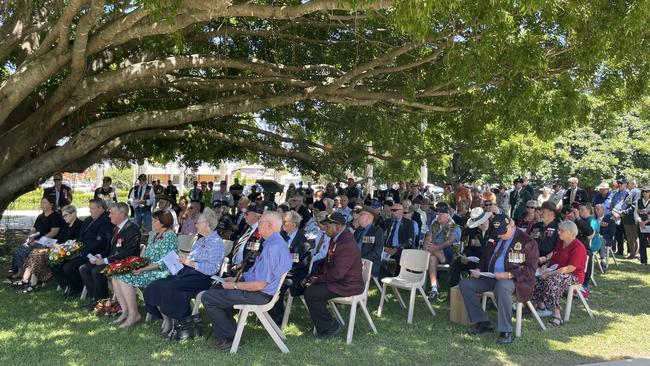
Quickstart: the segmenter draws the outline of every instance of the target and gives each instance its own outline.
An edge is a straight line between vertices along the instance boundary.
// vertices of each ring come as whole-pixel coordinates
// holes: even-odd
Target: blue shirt
[[[616,209],[621,212],[622,206],[628,194],[627,190],[620,191],[620,190],[614,193],[611,197],[610,206],[610,210]]]
[[[197,239],[191,249],[189,256],[197,265],[196,270],[206,275],[211,276],[217,273],[221,267],[224,255],[224,244],[222,238],[218,235],[217,231],[212,231],[208,236]]]
[[[393,222],[393,226],[394,226],[392,234],[393,236],[392,243],[392,247],[400,247],[398,234],[399,233],[399,229],[401,222],[402,218],[399,218]]]
[[[327,256],[330,241],[330,237],[326,235],[324,231],[321,231],[319,235],[316,240],[316,245],[313,250],[313,263],[323,259]],[[320,248],[317,247],[321,242],[322,239],[322,243]],[[318,252],[315,250],[319,249]]]
[[[263,249],[253,265],[243,276],[245,282],[267,282],[267,286],[261,291],[268,295],[274,295],[277,289],[280,284],[281,276],[292,268],[292,257],[289,251],[287,242],[282,237],[279,232],[275,232],[264,243]]]
[[[504,242],[504,240],[500,239],[495,249],[493,254],[493,258],[499,251],[502,245],[506,247],[504,249],[501,253],[496,259],[494,266],[494,273],[505,272],[505,256],[511,243],[514,238],[515,234],[513,234],[508,240]]]

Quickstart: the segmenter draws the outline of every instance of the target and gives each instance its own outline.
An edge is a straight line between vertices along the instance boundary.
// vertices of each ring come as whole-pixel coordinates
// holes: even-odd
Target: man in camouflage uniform
[[[430,253],[429,270],[429,274],[431,285],[431,290],[428,296],[431,301],[437,300],[439,292],[437,282],[437,272],[436,268],[438,264],[443,264],[452,263],[453,257],[458,248],[461,237],[461,228],[450,218],[448,206],[440,205],[437,209],[437,214],[436,219],[432,224],[431,229],[425,238],[423,249]]]

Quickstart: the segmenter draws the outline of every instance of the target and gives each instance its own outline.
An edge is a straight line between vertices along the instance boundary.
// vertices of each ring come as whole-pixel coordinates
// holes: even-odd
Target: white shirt
[[[243,253],[246,246],[245,244],[241,245],[234,257],[233,260],[233,264],[238,264],[242,262],[243,260]],[[239,243],[239,240],[244,240],[244,237],[247,242],[251,234],[257,229],[259,223],[255,223],[254,225],[250,227],[238,241]]]
[[[316,240],[316,246],[312,249],[313,255],[313,263],[323,259],[327,256],[329,245],[331,238],[326,235],[324,231],[320,231],[320,232]],[[320,248],[318,246],[322,238],[323,242]],[[317,249],[321,249],[317,253],[316,251]]]

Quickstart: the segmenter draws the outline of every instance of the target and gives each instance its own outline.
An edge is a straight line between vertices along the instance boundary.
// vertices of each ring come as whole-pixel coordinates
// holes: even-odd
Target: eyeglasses
[[[486,207],[490,206],[494,206],[493,205],[492,203],[487,203],[483,205]]]
[[[527,206],[527,209],[534,209],[537,207],[533,206]]]
[[[392,212],[395,212],[402,211],[402,209],[391,209]]]
[[[63,179],[59,178],[58,179],[56,178],[52,180],[56,181],[60,181]]]

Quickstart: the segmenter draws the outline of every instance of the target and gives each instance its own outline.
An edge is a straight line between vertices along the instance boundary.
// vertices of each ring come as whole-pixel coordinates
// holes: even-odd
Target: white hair
[[[279,213],[275,211],[265,211],[262,215],[262,216],[260,220],[261,221],[269,222],[272,226],[274,230],[279,232],[281,230],[282,224],[282,215]]]
[[[578,233],[578,229],[576,224],[572,221],[568,220],[562,220],[558,225],[558,230],[560,231],[564,231],[569,233],[573,235],[572,236],[576,237]]]
[[[213,230],[218,226],[219,218],[220,218],[218,214],[213,210],[209,208],[205,208],[201,215],[207,222],[211,230]]]

